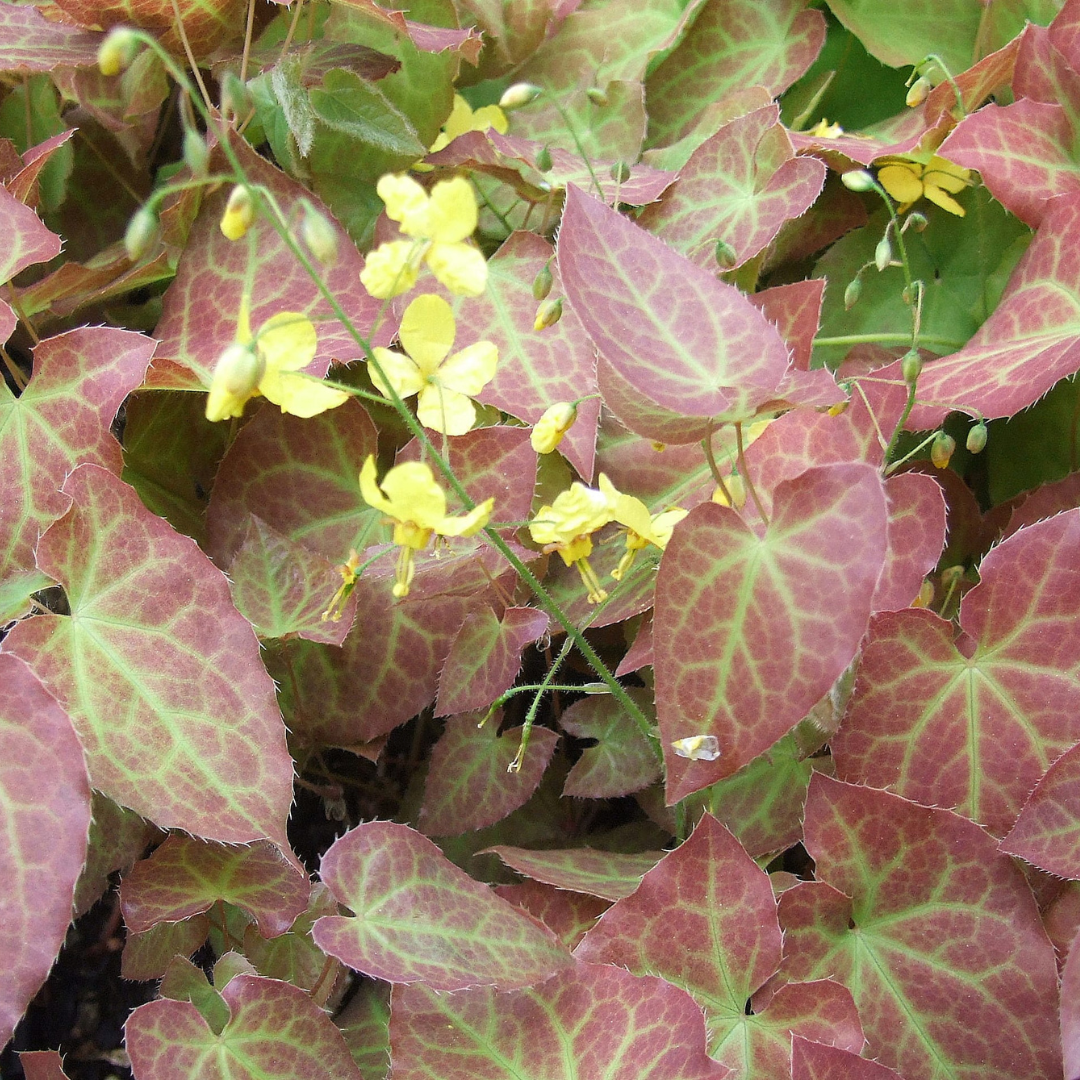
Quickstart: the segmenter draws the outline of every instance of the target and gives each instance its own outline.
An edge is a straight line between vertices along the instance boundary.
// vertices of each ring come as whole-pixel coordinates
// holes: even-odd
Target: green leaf
[[[311,88],[310,100],[315,116],[329,127],[358,141],[372,145],[389,154],[418,157],[426,153],[426,146],[419,141],[414,127],[407,117],[390,102],[377,86],[366,82],[350,71],[338,69],[328,72],[321,87]],[[302,154],[305,145],[300,143]]]

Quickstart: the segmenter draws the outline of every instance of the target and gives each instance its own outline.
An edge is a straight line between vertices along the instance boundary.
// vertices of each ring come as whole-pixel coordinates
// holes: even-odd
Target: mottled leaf
[[[449,862],[432,842],[406,826],[390,822],[371,822],[357,827],[335,842],[322,858],[320,875],[338,901],[352,909],[354,916],[331,916],[316,921],[312,934],[317,946],[358,971],[393,982],[421,982],[435,990],[453,990],[483,984],[511,990],[537,982],[567,966],[571,959],[553,935]]]
[[[428,836],[454,835],[483,828],[503,819],[527,801],[539,785],[559,739],[557,733],[545,727],[533,728],[520,771],[507,772],[518,752],[523,729],[519,727],[499,732],[501,709],[480,728],[477,722],[485,717],[483,713],[466,713],[449,718],[444,733],[432,750],[418,826]]]
[[[946,523],[946,503],[940,486],[930,475],[913,473],[891,476],[884,485],[888,507],[887,555],[885,564],[874,591],[872,606],[875,611],[894,610],[908,607],[918,595],[923,578],[935,568],[945,545]]]
[[[680,415],[702,417],[727,415],[740,420],[770,395],[788,368],[788,350],[774,328],[739,292],[677,254],[643,229],[574,188],[570,188],[559,236],[559,266],[570,303],[606,361],[639,392]]]
[[[596,391],[595,364],[590,341],[572,310],[566,310],[558,323],[540,332],[532,330],[538,304],[532,294],[532,281],[548,262],[555,277],[551,296],[559,296],[562,290],[550,245],[536,233],[514,233],[489,261],[488,288],[482,297],[458,305],[458,332],[462,341],[492,340],[499,348],[499,365],[494,379],[483,390],[478,398],[534,425],[548,406],[560,401],[573,401]],[[580,403],[577,419],[559,448],[587,482],[592,480],[599,401],[594,398]]]
[[[164,295],[161,318],[155,332],[161,340],[146,386],[153,388],[200,390],[210,385],[211,373],[219,354],[234,341],[250,248],[255,253],[250,318],[253,332],[271,317],[284,311],[301,312],[314,322],[318,335],[317,353],[305,372],[322,377],[333,359],[343,362],[363,357],[363,350],[333,313],[317,287],[266,217],[259,217],[241,241],[228,241],[218,227],[231,189],[227,186],[204,199],[177,267],[176,278]],[[333,266],[321,268],[323,280],[360,334],[369,335],[374,344],[386,345],[395,328],[387,318],[371,333],[381,304],[369,295],[358,280],[364,262],[346,233],[310,193],[252,151],[244,141],[233,138],[232,146],[251,181],[267,188],[288,220],[298,220],[304,212],[299,201],[306,197],[328,220],[337,240],[338,256]]]
[[[756,84],[765,85],[771,97],[778,96],[807,70],[820,50],[825,37],[825,22],[820,12],[806,9],[805,0],[709,0],[680,45],[650,74],[646,84],[649,113],[649,144],[662,145],[671,143],[692,131],[705,103],[721,101],[730,94]]]
[[[236,607],[263,637],[279,638],[293,634],[314,641],[340,646],[351,626],[355,602],[355,596],[348,597],[337,621],[321,619],[342,581],[341,573],[323,556],[288,538],[252,514],[249,519],[247,531],[229,566],[230,587]]]
[[[7,240],[0,261],[0,282],[8,282],[21,271],[32,264],[47,262],[61,251],[61,239],[47,228],[35,212],[17,199],[5,188],[0,185],[0,225]]]
[[[0,488],[4,493],[4,512],[0,519],[0,574],[35,569],[34,550],[41,532],[66,509],[67,501],[59,491],[67,475],[78,465],[89,461],[119,474],[121,466],[120,447],[110,433],[110,426],[127,393],[140,384],[155,344],[143,335],[104,327],[85,327],[42,341],[34,351],[35,373],[20,397],[15,398],[5,384],[0,386]]]
[[[637,889],[643,875],[663,857],[664,852],[644,852],[637,854],[603,851],[585,847],[560,850],[530,850],[504,845],[495,845],[488,850],[498,855],[505,864],[522,874],[555,887],[614,901],[629,895]]]
[[[760,537],[732,510],[709,503],[697,508],[678,526],[664,554],[657,581],[654,633],[657,707],[667,769],[667,796],[670,803],[739,769],[790,730],[828,690],[854,657],[868,620],[872,594],[885,557],[886,507],[879,475],[867,465],[820,466],[774,489],[770,526]],[[719,740],[720,757],[713,761],[691,761],[674,753],[673,741],[709,733]]]
[[[97,51],[103,39],[101,33],[89,32],[69,24],[46,19],[36,7],[27,5],[3,4],[0,8],[0,54],[4,71],[40,72],[51,71],[62,65],[93,65],[97,63]]]
[[[126,937],[121,957],[121,977],[127,980],[142,981],[163,978],[174,957],[178,956],[189,959],[206,941],[210,925],[206,915],[199,914],[178,922],[161,922],[140,933],[129,932]]]
[[[567,732],[580,738],[596,740],[597,745],[585,748],[567,777],[563,791],[564,797],[611,798],[622,796],[644,788],[660,777],[660,763],[655,742],[646,737],[617,700],[609,695],[589,695],[570,706],[559,718],[559,724]],[[630,689],[629,694],[648,716],[652,711],[651,696],[646,692]]]
[[[867,1055],[915,1080],[998,1073],[1038,1078],[1060,1077],[1055,1001],[1057,976],[1052,947],[1045,935],[1029,887],[1014,864],[977,825],[946,810],[926,808],[881,791],[844,784],[818,775],[813,778],[808,795],[804,844],[816,864],[819,881],[801,884],[781,895],[779,910],[785,933],[783,974],[798,979],[830,976],[852,989],[868,1039]]]
[[[161,825],[232,843],[269,838],[288,852],[285,825],[292,799],[292,762],[285,745],[285,732],[251,626],[232,607],[225,579],[190,540],[144,509],[133,490],[97,465],[81,465],[63,484],[73,506],[38,542],[38,563],[64,585],[72,615],[41,615],[18,624],[5,640],[5,648],[25,658],[70,714],[86,750],[92,784],[117,801]]]
[[[109,878],[117,870],[126,872],[144,852],[148,845],[159,833],[155,827],[131,811],[121,807],[100,792],[95,790],[91,804],[92,816],[86,861],[76,887],[74,913],[76,918],[87,912],[109,887]]]
[[[76,883],[85,856],[90,822],[90,787],[84,755],[70,718],[24,663],[14,656],[0,654],[0,849],[0,871],[5,885],[0,895],[0,946],[6,959],[0,983],[0,1047],[7,1043],[24,1011],[44,981],[66,937]]]
[[[734,266],[739,266],[760,252],[776,236],[785,221],[801,216],[820,194],[827,170],[818,159],[796,156],[779,118],[779,106],[771,105],[732,120],[697,148],[661,201],[647,208],[637,222],[708,271],[717,271],[716,244],[722,240],[735,250]]]
[[[578,944],[585,932],[593,926],[596,920],[609,906],[608,901],[595,897],[556,888],[537,881],[528,880],[519,884],[496,886],[498,896],[524,909],[551,929],[568,948],[572,949]]]
[[[25,1051],[19,1053],[19,1063],[22,1067],[25,1080],[67,1080],[67,1075],[63,1072],[61,1054],[57,1051]]]
[[[130,1015],[125,1026],[125,1041],[136,1080],[292,1080],[300,1075],[311,1080],[359,1080],[359,1074],[341,1035],[328,1016],[303,991],[284,982],[243,974],[232,979],[220,992],[230,1011],[228,1021],[219,1035],[214,1033],[192,1003],[162,999],[140,1006]]]
[[[903,1080],[895,1071],[842,1048],[830,1046],[795,1035],[791,1042],[791,1080]]]
[[[1080,510],[1074,510],[1019,532],[992,550],[980,564],[981,583],[965,595],[959,612],[963,638],[957,642],[954,626],[928,611],[911,610],[875,616],[862,658],[849,711],[831,744],[840,778],[890,789],[925,804],[954,807],[1000,836],[1013,824],[1028,793],[1056,757],[1080,738],[1080,644],[1073,615],[1080,598],[1074,569],[1080,553]]]
[[[579,964],[536,987],[502,995],[483,988],[440,995],[425,987],[393,989],[390,1030],[394,1072],[411,1080],[567,1080],[587,1075],[592,1080],[616,1080],[633,1075],[634,1080],[722,1080],[728,1070],[705,1055],[704,1023],[699,1008],[684,991],[652,976],[641,978],[607,965]]]
[[[125,924],[131,931],[140,932],[159,922],[176,922],[209,910],[214,903],[222,900],[246,910],[256,921],[263,936],[272,937],[285,933],[307,905],[311,886],[299,868],[285,861],[278,849],[266,843],[232,847],[174,834],[155,850],[151,857],[136,864],[122,881],[120,895]]]
[[[336,1020],[352,1056],[364,1080],[386,1080],[390,1067],[389,1048],[389,1015],[390,985],[376,980],[365,980]]]
[[[1073,1080],[1080,1075],[1080,953],[1075,949],[1075,941],[1062,972],[1060,1022],[1065,1076],[1067,1080]]]

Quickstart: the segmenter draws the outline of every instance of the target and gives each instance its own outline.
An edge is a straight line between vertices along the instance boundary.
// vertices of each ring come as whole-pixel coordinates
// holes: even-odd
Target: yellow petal
[[[475,197],[471,185],[464,177],[457,176],[436,184],[432,190],[422,233],[413,233],[409,235],[422,235],[439,243],[450,244],[459,242],[472,235],[478,225],[478,215]]]
[[[879,169],[877,176],[879,182],[889,195],[900,203],[913,202],[920,198],[923,192],[923,185],[917,171],[920,167],[912,163],[911,165],[889,164]]]
[[[482,253],[477,249],[465,243],[435,243],[429,251],[425,260],[439,282],[456,296],[480,297],[485,291],[487,280],[487,264]]]
[[[258,384],[265,372],[265,363],[248,344],[235,342],[223,351],[216,364],[206,405],[206,418],[213,422],[242,415],[246,402],[258,393]]]
[[[381,511],[391,517],[395,517],[394,508],[378,486],[376,464],[374,455],[369,455],[363,464],[359,477],[359,485],[362,497],[370,506]]]
[[[385,205],[387,216],[401,224],[402,231],[408,236],[422,236],[427,235],[422,228],[428,212],[429,196],[422,186],[415,180],[406,174],[386,174],[379,179],[376,190]]]
[[[374,364],[369,366],[369,375],[375,388],[387,398],[391,397],[387,383],[396,391],[399,397],[406,398],[419,392],[425,384],[425,379],[411,358],[399,352],[376,346],[373,351],[376,361],[387,379],[385,384]]]
[[[421,462],[405,462],[390,468],[381,485],[391,505],[390,515],[400,521],[410,521],[423,528],[437,528],[446,516],[446,497],[443,490],[436,481],[429,466]]]
[[[455,321],[449,304],[436,294],[422,294],[410,302],[403,315],[398,334],[399,340],[424,377],[431,375],[447,355],[453,344],[455,333]]]
[[[454,536],[469,537],[480,531],[488,523],[494,504],[494,498],[489,498],[475,507],[472,511],[454,518],[446,517],[440,524],[433,526],[435,531],[445,536]]]
[[[574,404],[567,402],[557,402],[547,408],[535,425],[529,439],[533,450],[540,454],[550,453],[554,451],[577,418],[577,409]]]
[[[613,519],[610,496],[575,481],[568,490],[559,494],[551,505],[542,507],[528,527],[536,543],[569,545],[579,538],[598,530]]]
[[[444,388],[471,396],[477,396],[495,375],[498,361],[498,350],[494,343],[487,341],[482,341],[467,347],[451,356],[440,365],[437,374],[438,381]]]
[[[925,168],[923,178],[925,183],[934,185],[948,192],[955,194],[970,185],[970,170],[956,165],[941,157],[935,156]]]
[[[508,117],[498,105],[488,105],[474,111],[471,130],[485,131],[493,127],[499,134],[505,134],[508,130],[509,124]]]
[[[255,343],[266,364],[267,371],[290,371],[302,369],[313,361],[317,348],[317,333],[310,319],[298,312],[281,312],[271,317],[260,327]]]
[[[476,418],[475,406],[469,397],[435,383],[428,383],[419,393],[417,407],[417,418],[426,427],[450,436],[462,435],[471,430]]]
[[[960,217],[966,216],[966,210],[957,201],[935,184],[927,183],[924,188],[924,195],[930,201],[949,212]]]
[[[260,384],[260,390],[267,399],[280,407],[282,412],[304,418],[309,418],[339,406],[347,400],[349,395],[343,391],[335,389],[298,373],[287,370],[272,371],[268,370]]]
[[[687,516],[688,511],[679,507],[676,507],[654,516],[652,520],[652,542],[663,551],[667,545],[671,537],[674,527]]]
[[[388,299],[409,291],[416,283],[419,268],[409,263],[414,246],[411,241],[390,241],[382,244],[366,256],[365,265],[360,274],[361,283],[372,297],[379,299]]]
[[[611,518],[646,539],[650,539],[651,529],[651,518],[648,508],[641,500],[618,491],[603,472],[599,479],[599,490],[607,497],[610,509]]]
[[[444,146],[460,135],[472,130],[482,130],[474,128],[474,113],[471,107],[463,96],[459,94],[455,94],[451,113],[444,124],[442,129],[445,136]]]

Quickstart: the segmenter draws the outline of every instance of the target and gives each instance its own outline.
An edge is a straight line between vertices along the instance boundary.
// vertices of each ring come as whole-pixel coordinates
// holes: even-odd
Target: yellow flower
[[[490,341],[478,342],[448,357],[456,332],[455,321],[449,304],[436,294],[423,294],[412,301],[405,310],[398,335],[406,354],[383,348],[374,348],[374,354],[388,382],[401,398],[418,394],[417,417],[425,426],[448,435],[461,435],[470,430],[476,418],[475,406],[469,398],[479,393],[494,376],[498,359],[497,347]],[[373,366],[369,366],[372,382],[379,391],[389,398],[389,389]]]
[[[464,241],[475,231],[478,221],[477,207],[471,186],[462,176],[436,183],[430,194],[415,180],[405,174],[386,174],[378,181],[377,192],[385,204],[387,216],[400,223],[400,231],[412,241],[388,241],[369,254],[360,277],[369,294],[382,300],[407,292],[415,284],[421,264],[425,261],[437,279],[454,295],[480,296],[486,287],[487,265],[481,252]]]
[[[232,190],[219,225],[222,234],[231,241],[239,240],[248,232],[255,219],[255,208],[248,189],[242,185],[236,185]]]
[[[495,499],[489,498],[464,515],[448,517],[446,495],[435,479],[429,466],[420,462],[406,462],[391,468],[379,486],[374,455],[365,460],[359,478],[360,494],[370,506],[381,511],[394,521],[393,542],[401,547],[392,591],[394,596],[400,598],[407,596],[415,572],[413,552],[425,549],[434,534],[444,536],[472,536],[488,523]]]
[[[926,164],[916,161],[899,158],[885,158],[878,169],[877,177],[880,184],[900,205],[898,209],[901,214],[920,198],[924,197],[954,215],[965,216],[966,210],[950,196],[961,191],[970,184],[970,170],[956,165],[935,154]]]
[[[508,131],[508,119],[502,109],[497,105],[484,106],[474,111],[464,97],[455,93],[452,112],[443,126],[442,130],[430,148],[430,152],[434,153],[442,149],[459,136],[471,131],[486,131],[493,128],[502,135]]]
[[[638,552],[651,544],[664,551],[675,527],[689,512],[677,506],[651,516],[647,507],[641,500],[618,491],[604,473],[599,476],[599,486],[612,508],[612,518],[626,528],[626,551],[618,566],[611,574],[616,581],[621,580],[633,563]]]
[[[257,334],[251,335],[248,303],[243,301],[241,308],[235,342],[224,350],[216,364],[206,405],[206,417],[212,421],[241,416],[247,401],[260,394],[281,408],[281,412],[307,418],[343,404],[349,395],[299,374],[314,358],[317,347],[317,334],[311,321],[301,313],[283,312],[273,316],[262,324]]]
[[[541,507],[529,527],[533,540],[542,545],[545,553],[557,551],[567,566],[576,565],[587,591],[589,603],[599,603],[608,598],[588,560],[593,548],[591,534],[613,521],[613,508],[610,498],[601,491],[589,488],[579,482],[574,482],[568,490],[559,494],[552,504]]]
[[[530,440],[533,450],[540,454],[548,454],[555,450],[576,420],[577,414],[577,404],[566,402],[557,402],[546,409],[532,430]]]
[[[844,130],[839,124],[835,123],[830,124],[824,117],[818,123],[804,133],[807,135],[818,138],[827,139],[834,139],[838,138],[844,134]]]

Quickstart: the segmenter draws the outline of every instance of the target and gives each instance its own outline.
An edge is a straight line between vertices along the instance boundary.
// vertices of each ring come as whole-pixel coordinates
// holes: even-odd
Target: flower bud
[[[609,103],[609,98],[605,91],[596,86],[586,89],[586,95],[591,102],[601,108],[606,107]]]
[[[221,353],[215,366],[206,408],[207,419],[214,421],[242,415],[245,403],[257,392],[258,385],[265,372],[265,359],[249,344],[234,342]]]
[[[243,185],[236,185],[230,194],[225,211],[220,222],[220,230],[226,238],[234,241],[240,239],[247,233],[255,219],[255,209],[249,190]]]
[[[861,277],[856,276],[847,286],[844,295],[844,304],[845,310],[849,310],[858,302],[862,289]]]
[[[209,151],[204,137],[197,131],[191,128],[187,128],[184,133],[183,146],[183,157],[194,177],[202,177],[207,174],[209,165]]]
[[[893,251],[888,237],[883,237],[877,244],[875,250],[874,260],[876,268],[880,272],[889,267],[893,258]]]
[[[548,147],[544,146],[535,154],[535,166],[541,173],[550,171],[553,166],[552,156]]]
[[[910,606],[916,608],[928,608],[933,601],[935,593],[935,589],[932,581],[926,578],[921,585],[917,596]]]
[[[922,361],[919,352],[915,349],[911,349],[903,356],[901,370],[905,383],[910,387],[914,385],[921,373],[922,367]]]
[[[966,449],[972,454],[978,454],[985,448],[988,434],[986,423],[981,421],[969,430],[966,441]]]
[[[530,437],[531,446],[538,454],[546,454],[554,451],[577,418],[577,408],[575,404],[566,402],[558,402],[546,409],[534,427]]]
[[[144,205],[138,209],[129,221],[124,237],[124,245],[127,256],[132,262],[137,262],[148,251],[157,235],[159,226],[159,220],[157,214],[149,207]]]
[[[827,414],[831,417],[835,417],[843,414],[850,407],[851,399],[847,398],[830,406],[827,410]]]
[[[505,111],[509,111],[523,107],[533,102],[542,92],[540,87],[526,82],[520,82],[512,85],[505,90],[498,103],[499,107]]]
[[[117,75],[129,67],[139,52],[142,44],[135,30],[126,26],[117,26],[112,29],[99,46],[97,57],[98,66],[101,73],[106,76]]]
[[[547,298],[553,285],[553,277],[549,263],[546,263],[536,275],[532,284],[532,294],[534,299],[539,302]]]
[[[931,445],[931,461],[936,468],[943,469],[948,466],[956,446],[955,440],[943,432],[939,432]]]
[[[909,89],[906,96],[905,102],[907,106],[913,108],[922,104],[926,99],[933,87],[932,83],[925,76],[919,76]]]
[[[734,247],[726,241],[722,240],[717,240],[714,252],[715,259],[720,267],[726,270],[735,267],[737,260],[737,253]]]
[[[875,189],[875,182],[871,173],[866,170],[852,170],[841,174],[841,182],[850,190],[858,193],[867,192]]]
[[[533,326],[534,331],[541,331],[555,324],[561,319],[563,310],[563,301],[561,297],[554,299],[546,299],[538,306]]]
[[[303,217],[301,223],[301,236],[308,249],[323,266],[331,266],[336,263],[338,254],[338,234],[326,216],[316,209],[306,198],[303,207]]]
[[[618,161],[611,166],[610,173],[611,178],[618,183],[624,183],[630,178],[631,172],[630,166],[625,161]]]
[[[919,233],[923,232],[927,226],[928,222],[927,218],[921,213],[917,211],[912,211],[907,217],[903,226],[904,230],[910,228]]]
[[[720,757],[721,753],[718,739],[712,735],[697,735],[673,741],[671,745],[676,755],[694,761],[700,760],[707,761],[713,761]]]

